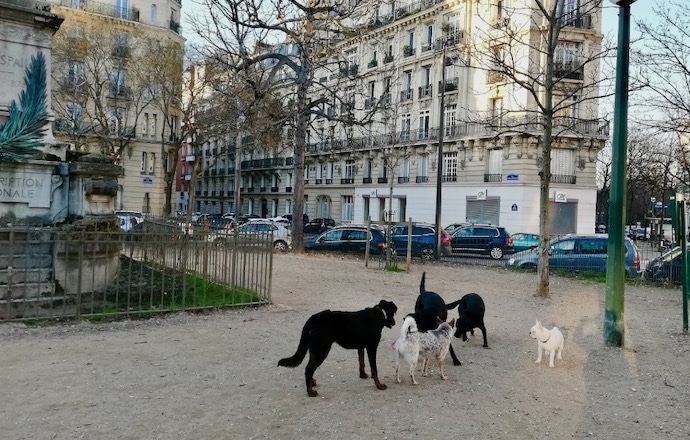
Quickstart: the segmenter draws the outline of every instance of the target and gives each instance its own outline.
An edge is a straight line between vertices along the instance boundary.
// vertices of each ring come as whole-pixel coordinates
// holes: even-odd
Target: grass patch
[[[185,274],[166,267],[159,267],[122,256],[120,256],[120,269],[114,280],[103,290],[82,296],[81,313],[84,318],[94,321],[111,320],[121,318],[147,318],[160,313],[186,310],[213,309],[242,305],[260,303],[261,299],[256,291],[247,289],[230,287],[194,274]]]

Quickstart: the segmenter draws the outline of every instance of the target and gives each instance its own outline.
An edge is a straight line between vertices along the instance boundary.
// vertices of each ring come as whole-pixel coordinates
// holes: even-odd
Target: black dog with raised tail
[[[310,355],[305,371],[307,393],[311,398],[319,395],[315,389],[316,382],[313,376],[316,370],[325,360],[334,342],[346,349],[358,349],[360,378],[368,378],[364,364],[364,350],[366,349],[371,369],[371,374],[378,390],[384,390],[388,387],[379,381],[376,360],[377,349],[380,341],[383,327],[392,328],[395,324],[394,316],[397,311],[397,307],[393,302],[381,300],[376,306],[355,312],[325,310],[310,317],[304,325],[297,351],[292,357],[282,359],[278,362],[278,366],[294,368],[301,364],[308,351]]]
[[[438,319],[445,322],[448,314],[446,304],[442,297],[436,293],[425,290],[425,271],[421,279],[419,296],[417,298],[415,306],[415,312],[409,315],[413,316],[417,324],[418,330],[424,332],[434,330],[438,327]],[[451,344],[449,350],[454,365],[462,365],[454,351]]]

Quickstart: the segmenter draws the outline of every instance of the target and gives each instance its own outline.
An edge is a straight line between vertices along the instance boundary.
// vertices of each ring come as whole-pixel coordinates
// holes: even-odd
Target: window
[[[417,173],[418,177],[417,179],[418,183],[422,183],[427,181],[428,159],[428,155],[424,154],[419,156],[418,160]]]
[[[493,149],[489,150],[487,166],[487,175],[485,181],[488,182],[500,182],[502,179],[502,171],[503,149]]]
[[[111,71],[110,84],[110,88],[111,96],[120,96],[126,94],[126,77],[125,72],[119,69],[114,69]]]
[[[150,153],[148,159],[148,174],[153,175],[155,174],[155,153]]]
[[[82,119],[82,107],[79,103],[75,102],[67,102],[65,109],[65,114],[67,121],[68,127],[73,129],[77,129],[80,127]]]
[[[342,222],[353,222],[353,196],[343,196],[342,203]]]
[[[124,131],[124,122],[126,119],[126,110],[123,108],[111,107],[111,113],[109,123],[109,131],[113,134],[122,134]]]
[[[419,122],[418,139],[428,139],[430,134],[430,110],[424,110],[420,111]]]
[[[148,158],[148,154],[147,152],[143,152],[142,154],[141,163],[141,172],[142,174],[146,172],[147,168]]]
[[[580,119],[580,107],[581,97],[578,95],[571,95],[563,102],[566,106],[566,115],[571,118],[576,119]]]
[[[355,173],[355,161],[353,160],[347,160],[345,163],[345,168],[344,177],[348,179],[354,179]]]
[[[370,179],[374,175],[372,174],[373,170],[373,161],[372,159],[368,159],[365,166],[365,177]]]
[[[143,118],[141,129],[141,134],[144,138],[148,136],[149,118],[149,113],[144,113]]]
[[[502,97],[490,99],[489,106],[490,106],[489,111],[489,115],[491,122],[495,125],[500,126],[502,121],[503,113],[503,106]]]
[[[582,44],[574,42],[562,42],[555,48],[554,55],[554,65],[557,72],[560,70],[574,70],[578,68],[583,57],[582,52]]]
[[[443,166],[442,173],[443,181],[457,181],[457,152],[451,152],[443,154]]]
[[[424,43],[422,47],[422,51],[428,51],[432,49],[433,47],[433,25],[428,25],[425,30],[425,39]]]
[[[78,86],[82,84],[85,78],[84,71],[84,67],[83,63],[75,61],[70,61],[68,64],[67,80],[67,84],[72,87]]]
[[[128,0],[116,0],[115,11],[117,17],[119,18],[128,19]]]
[[[414,49],[414,31],[409,31],[407,34],[407,40],[406,38],[407,44],[406,42],[407,45],[411,50]]]
[[[444,112],[444,130],[446,135],[450,135],[455,134],[456,118],[456,105],[450,105],[445,107]]]
[[[401,131],[400,136],[401,140],[406,141],[410,139],[411,121],[411,116],[408,112],[408,114],[403,114],[401,117]]]
[[[157,8],[156,4],[151,4],[150,13],[150,21],[155,24],[157,19]]]
[[[559,149],[554,148],[551,152],[551,175],[552,173],[551,181],[558,183],[575,183],[575,150],[557,148]]]
[[[403,157],[400,164],[399,169],[399,174],[400,178],[405,179],[409,179],[409,164],[410,162],[409,157]]]

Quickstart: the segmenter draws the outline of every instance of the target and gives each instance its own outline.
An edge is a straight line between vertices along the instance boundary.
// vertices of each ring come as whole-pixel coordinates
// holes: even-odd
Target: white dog
[[[564,345],[564,336],[556,326],[549,330],[543,327],[539,320],[536,320],[536,324],[531,329],[529,334],[531,338],[538,340],[538,356],[535,362],[539,364],[542,359],[542,354],[544,351],[549,353],[550,359],[549,366],[554,368],[554,358],[557,352],[559,361],[562,359],[562,352]]]
[[[414,371],[418,362],[420,348],[418,327],[414,318],[408,315],[405,319],[401,327],[400,336],[393,345],[397,355],[396,368],[396,382],[401,383],[399,373],[401,359],[405,359],[410,369],[410,377],[413,384],[417,385],[419,383],[415,380]]]

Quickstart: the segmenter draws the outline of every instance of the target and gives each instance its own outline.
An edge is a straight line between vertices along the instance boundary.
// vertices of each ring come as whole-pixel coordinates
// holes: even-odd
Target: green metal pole
[[[687,229],[686,210],[686,200],[682,196],[682,200],[675,205],[676,209],[676,214],[678,218],[676,233],[679,238],[679,244],[681,247],[681,269],[682,291],[682,305],[683,309],[682,313],[683,319],[683,332],[687,334],[688,332],[688,293],[690,289],[689,282],[690,271],[688,269]]]
[[[629,59],[630,31],[630,5],[636,0],[620,0],[613,2],[619,6],[619,22],[615,88],[612,168],[609,209],[608,248],[604,326],[604,338],[606,345],[621,347],[624,341],[624,331],[625,241],[624,230],[625,218],[627,143],[627,119],[628,97]]]

